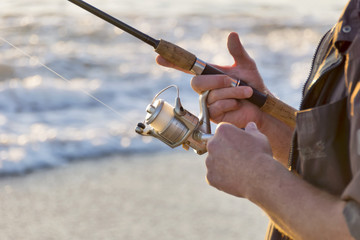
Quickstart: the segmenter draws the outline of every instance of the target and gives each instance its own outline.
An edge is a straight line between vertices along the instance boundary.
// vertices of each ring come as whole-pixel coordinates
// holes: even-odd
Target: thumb
[[[252,59],[246,51],[242,44],[241,43],[238,34],[234,32],[231,32],[228,37],[227,47],[228,47],[229,52],[232,56],[235,62],[235,66],[236,65],[248,64],[253,61]]]

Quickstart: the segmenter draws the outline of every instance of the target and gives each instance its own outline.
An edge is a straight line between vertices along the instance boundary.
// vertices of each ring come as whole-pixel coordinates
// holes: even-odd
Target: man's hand
[[[251,87],[231,87],[231,82],[230,77],[243,80],[251,86],[260,91],[267,94],[271,94],[266,87],[258,71],[255,61],[249,55],[241,43],[239,37],[236,33],[230,33],[227,44],[229,52],[232,56],[235,63],[231,66],[214,66],[228,75],[200,75],[193,78],[191,83],[194,90],[200,94],[205,91],[210,90],[207,102],[211,120],[216,123],[225,122],[231,123],[239,128],[243,128],[250,122],[255,122],[261,132],[265,134],[268,138],[275,158],[285,166],[287,165],[287,161],[293,130],[284,123],[261,111],[258,107],[246,100],[253,94]]]
[[[270,142],[273,152],[275,158],[280,161],[283,165],[287,166],[287,159],[293,130],[285,124],[269,115],[261,111],[258,107],[246,100],[247,98],[251,97],[253,93],[251,88],[243,86],[239,87],[232,87],[230,77],[244,81],[249,85],[266,94],[270,94],[263,81],[259,73],[254,60],[249,55],[241,43],[238,34],[231,32],[228,37],[228,49],[234,60],[234,64],[230,66],[223,66],[213,65],[228,75],[202,75],[196,76],[192,79],[191,84],[194,90],[200,94],[205,91],[210,90],[207,101],[210,118],[214,123],[226,122],[231,123],[240,128],[245,127],[248,122],[255,122],[261,132],[267,136]],[[159,55],[156,60],[160,65],[181,70],[172,64],[168,62]]]
[[[208,183],[218,189],[235,196],[248,199],[263,209],[277,226],[281,230],[294,239],[351,239],[342,211],[346,203],[337,196],[332,195],[306,182],[283,167],[277,162],[273,160],[270,146],[265,135],[259,132],[255,124],[251,122],[246,126],[245,130],[240,129],[231,124],[221,123],[216,130],[214,137],[207,142],[208,154],[206,161]]]
[[[214,137],[209,140],[207,146],[208,152],[208,156],[206,160],[206,165],[208,170],[207,179],[209,184],[223,191],[238,197],[248,197],[247,194],[249,188],[253,186],[255,181],[256,182],[262,181],[261,177],[264,165],[267,165],[266,161],[273,161],[271,148],[267,140],[266,136],[259,132],[255,123],[251,122],[246,126],[245,130],[240,129],[233,125],[225,123],[221,123],[217,128]]]
[[[228,48],[229,52],[233,57],[235,63],[231,66],[223,66],[213,65],[228,75],[201,75],[193,77],[191,84],[194,90],[200,94],[205,91],[211,90],[208,99],[209,112],[211,120],[217,123],[226,121],[239,127],[243,127],[250,121],[255,121],[260,127],[263,113],[259,109],[259,108],[247,101],[239,101],[250,97],[253,93],[251,87],[232,87],[232,81],[229,76],[235,79],[240,79],[262,92],[269,93],[265,86],[254,61],[246,51],[241,43],[237,33],[231,32],[228,37]],[[158,64],[168,67],[183,71],[160,56],[158,56],[156,60]]]

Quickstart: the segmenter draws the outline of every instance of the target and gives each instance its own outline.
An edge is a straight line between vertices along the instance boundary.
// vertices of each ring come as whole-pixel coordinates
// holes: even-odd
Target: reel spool
[[[147,114],[144,122],[138,124],[135,130],[138,134],[145,136],[151,136],[157,138],[171,147],[174,148],[181,145],[187,150],[191,147],[199,154],[207,153],[206,146],[206,141],[212,136],[211,131],[208,110],[206,104],[208,93],[207,91],[200,95],[199,101],[200,109],[200,116],[197,117],[182,107],[179,96],[179,88],[175,85],[170,85],[157,94],[152,101],[153,102],[146,107]],[[157,99],[161,93],[173,87],[177,89],[177,96],[175,100],[175,108],[162,99]]]

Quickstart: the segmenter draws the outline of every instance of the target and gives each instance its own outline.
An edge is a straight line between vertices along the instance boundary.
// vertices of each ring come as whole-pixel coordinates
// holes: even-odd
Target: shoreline
[[[233,197],[208,186],[205,180],[206,169],[203,162],[206,156],[198,156],[192,152],[172,151],[163,153],[149,154],[134,154],[123,156],[114,156],[93,160],[87,160],[75,161],[61,167],[36,171],[22,176],[7,177],[0,179],[0,191],[1,207],[0,230],[3,239],[61,239],[184,239],[264,239],[268,220],[264,213],[257,207],[246,200]]]

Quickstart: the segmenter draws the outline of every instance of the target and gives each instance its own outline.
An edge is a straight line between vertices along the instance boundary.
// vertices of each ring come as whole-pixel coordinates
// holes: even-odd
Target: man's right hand
[[[246,126],[247,123],[251,121],[255,122],[259,126],[261,126],[261,117],[262,113],[259,108],[247,101],[240,101],[251,97],[252,93],[252,89],[249,87],[232,87],[232,82],[229,77],[230,76],[235,79],[240,79],[260,91],[265,93],[269,93],[265,86],[254,62],[247,53],[240,41],[237,33],[232,32],[228,38],[228,48],[230,53],[233,57],[235,62],[232,66],[224,66],[212,65],[228,75],[201,75],[193,77],[191,84],[193,89],[199,94],[210,89],[211,91],[208,97],[208,105],[210,117],[213,122],[217,123],[226,121],[235,125],[241,128]],[[160,56],[158,56],[156,60],[159,65],[172,68],[183,71]]]
[[[210,118],[214,123],[227,122],[233,124],[239,128],[243,128],[250,122],[255,122],[261,132],[267,136],[273,149],[274,157],[286,165],[293,130],[285,124],[271,116],[263,112],[255,105],[246,100],[253,94],[252,89],[246,86],[232,87],[230,78],[239,79],[245,82],[250,86],[263,93],[272,95],[266,87],[258,70],[255,61],[250,57],[241,43],[237,33],[231,32],[228,37],[227,47],[234,60],[234,64],[230,66],[224,66],[212,65],[227,74],[225,75],[200,75],[193,77],[191,84],[193,89],[199,94],[205,91],[210,90],[207,101]],[[157,63],[163,66],[181,70],[172,64],[168,62],[160,56],[157,56]]]

